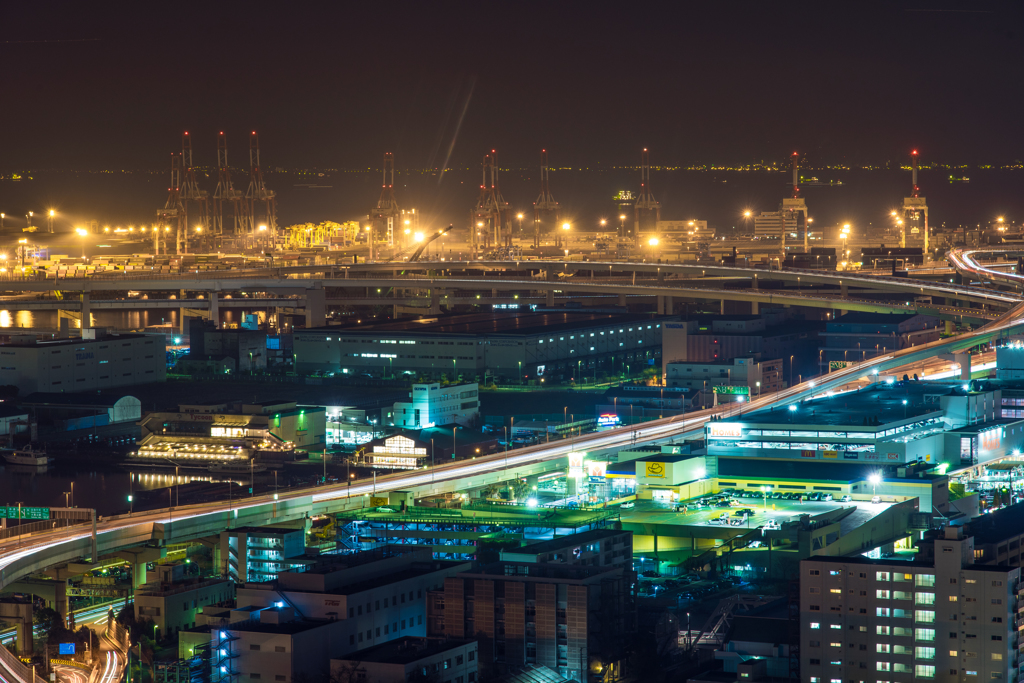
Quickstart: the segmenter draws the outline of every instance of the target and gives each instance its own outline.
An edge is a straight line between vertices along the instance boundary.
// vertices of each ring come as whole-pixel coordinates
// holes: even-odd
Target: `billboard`
[[[63,655],[75,655],[75,643],[59,643],[58,648],[58,654]]]
[[[604,461],[588,461],[586,464],[586,472],[589,479],[592,483],[599,483],[604,481],[606,477],[608,463]]]
[[[727,438],[739,438],[742,434],[742,428],[740,424],[734,423],[713,422],[708,424],[708,434],[710,437]]]
[[[712,387],[715,393],[728,395],[743,395],[748,396],[750,392],[749,386],[744,386],[725,385],[721,386]]]

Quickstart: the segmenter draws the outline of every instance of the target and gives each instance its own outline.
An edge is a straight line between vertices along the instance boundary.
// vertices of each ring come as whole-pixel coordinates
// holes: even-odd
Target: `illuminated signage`
[[[620,418],[614,414],[604,414],[598,417],[597,422],[597,427],[608,427],[615,426],[620,424]]]
[[[658,462],[645,462],[645,476],[648,478],[665,478],[665,464]]]
[[[734,423],[726,423],[716,422],[708,425],[708,433],[710,437],[727,438],[739,438],[742,433],[742,429],[741,425]]]
[[[715,393],[727,395],[749,395],[750,391],[749,386],[736,386],[726,385],[724,386],[718,386],[712,387]]]
[[[588,461],[586,464],[586,468],[587,476],[593,479],[604,479],[606,476],[608,463],[603,461]]]
[[[568,455],[569,467],[582,469],[584,464],[585,452],[570,452]]]

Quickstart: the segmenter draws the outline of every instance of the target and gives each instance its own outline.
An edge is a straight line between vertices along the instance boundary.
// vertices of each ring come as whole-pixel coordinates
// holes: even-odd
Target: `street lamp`
[[[82,239],[82,258],[85,259],[86,257],[85,242],[85,238],[88,234],[88,231],[83,228],[79,227],[76,228],[76,232]]]
[[[763,495],[764,501],[764,510],[767,511],[767,494],[770,490],[770,487],[766,486],[762,486],[761,489]]]
[[[873,498],[876,494],[877,485],[881,483],[881,475],[876,472],[869,475],[869,482],[872,486],[872,490]]]
[[[55,210],[51,209],[48,212],[48,231],[53,234],[53,220],[56,214]]]

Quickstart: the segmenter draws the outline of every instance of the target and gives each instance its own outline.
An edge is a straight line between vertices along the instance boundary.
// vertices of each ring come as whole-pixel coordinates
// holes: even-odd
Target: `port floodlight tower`
[[[792,190],[791,197],[782,199],[780,206],[780,213],[782,228],[782,235],[781,244],[783,253],[785,252],[787,238],[789,234],[789,225],[795,225],[797,237],[803,233],[804,253],[809,253],[808,211],[805,200],[800,193],[798,169],[799,169],[799,155],[797,151],[791,155],[792,175]]]
[[[261,168],[259,140],[256,132],[252,131],[250,137],[250,181],[245,195],[246,211],[244,215],[247,221],[243,231],[250,237],[255,238],[257,230],[257,206],[261,209],[260,225],[265,226],[272,240],[276,234],[277,227],[276,218],[276,193],[266,187]]]
[[[182,159],[181,154],[174,152],[171,156],[171,166],[170,185],[168,189],[168,197],[163,208],[157,210],[156,214],[159,220],[157,230],[158,234],[163,227],[171,227],[176,231],[177,253],[182,253],[182,235],[187,226],[186,220],[187,214],[181,198],[181,171]]]
[[[541,149],[541,187],[540,194],[534,204],[534,247],[539,247],[542,228],[545,218],[551,218],[550,225],[557,229],[560,218],[560,206],[553,198],[550,188],[549,176],[548,155],[546,149]]]
[[[929,248],[928,208],[925,197],[920,196],[920,189],[918,183],[918,151],[914,149],[911,153],[912,177],[912,195],[904,198],[903,213],[900,236],[902,248],[907,248],[909,240],[912,246],[921,245],[926,256]]]
[[[509,205],[501,194],[499,182],[499,170],[496,159],[496,150],[492,149],[490,154],[485,154],[482,161],[482,178],[479,198],[470,215],[470,241],[473,253],[476,254],[482,238],[484,249],[501,244],[507,247],[511,246],[513,224]]]
[[[651,214],[654,216],[654,229],[658,228],[656,223],[660,221],[660,213],[661,205],[654,197],[650,185],[650,166],[648,149],[644,148],[642,153],[641,174],[641,186],[640,193],[634,204],[634,233],[636,246],[640,247],[641,216],[645,216],[649,226]]]
[[[394,192],[394,158],[392,152],[384,153],[382,190],[376,207],[371,215],[372,223],[369,240],[384,240],[390,248],[395,246],[395,228],[401,214]]]

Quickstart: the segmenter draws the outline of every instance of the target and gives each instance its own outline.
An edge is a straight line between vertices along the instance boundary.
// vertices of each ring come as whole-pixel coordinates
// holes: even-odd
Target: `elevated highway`
[[[511,474],[525,477],[560,464],[571,450],[596,450],[619,448],[639,441],[656,443],[675,440],[700,431],[716,411],[707,410],[583,436],[571,441],[540,445],[409,472],[396,473],[368,481],[359,481],[236,500],[165,509],[101,519],[96,525],[95,536],[80,526],[42,531],[0,541],[0,589],[55,564],[104,555],[143,545],[163,545],[215,534],[226,528],[262,524],[363,506],[368,496],[398,490],[410,491],[418,496],[463,490],[503,481]],[[1024,331],[1024,306],[1017,297],[994,291],[984,296],[973,289],[922,285],[919,291],[959,299],[978,295],[986,303],[1012,307],[1006,313],[975,331],[869,359],[825,376],[759,398],[732,409],[738,414],[801,401],[877,373],[884,373],[946,353],[953,353]],[[281,286],[310,288],[309,273],[256,273],[213,279],[197,278],[185,286],[181,278],[125,278],[136,291],[143,282],[157,290],[173,282],[172,289],[200,289],[231,280],[234,292],[240,288],[267,291]],[[641,286],[574,281],[571,286],[593,287],[595,292],[637,293],[672,296],[682,289],[670,281]],[[367,281],[404,283],[395,286],[416,286],[475,281],[469,278],[359,278],[348,272],[346,279],[363,287]],[[9,683],[34,683],[32,675],[4,658],[0,662]],[[67,280],[57,283],[26,280],[22,284],[40,287],[32,291],[75,290]],[[98,277],[80,281],[83,291],[111,290],[111,283]],[[511,284],[566,288],[565,282],[525,279]],[[850,301],[819,297],[831,306],[855,311]],[[849,276],[814,274],[815,279],[829,278],[849,280]],[[775,297],[775,293],[757,292],[759,296]],[[892,287],[906,287],[907,283],[892,283]],[[0,289],[15,291],[3,282]],[[912,289],[893,290],[911,294]],[[488,289],[497,283],[487,280]]]

